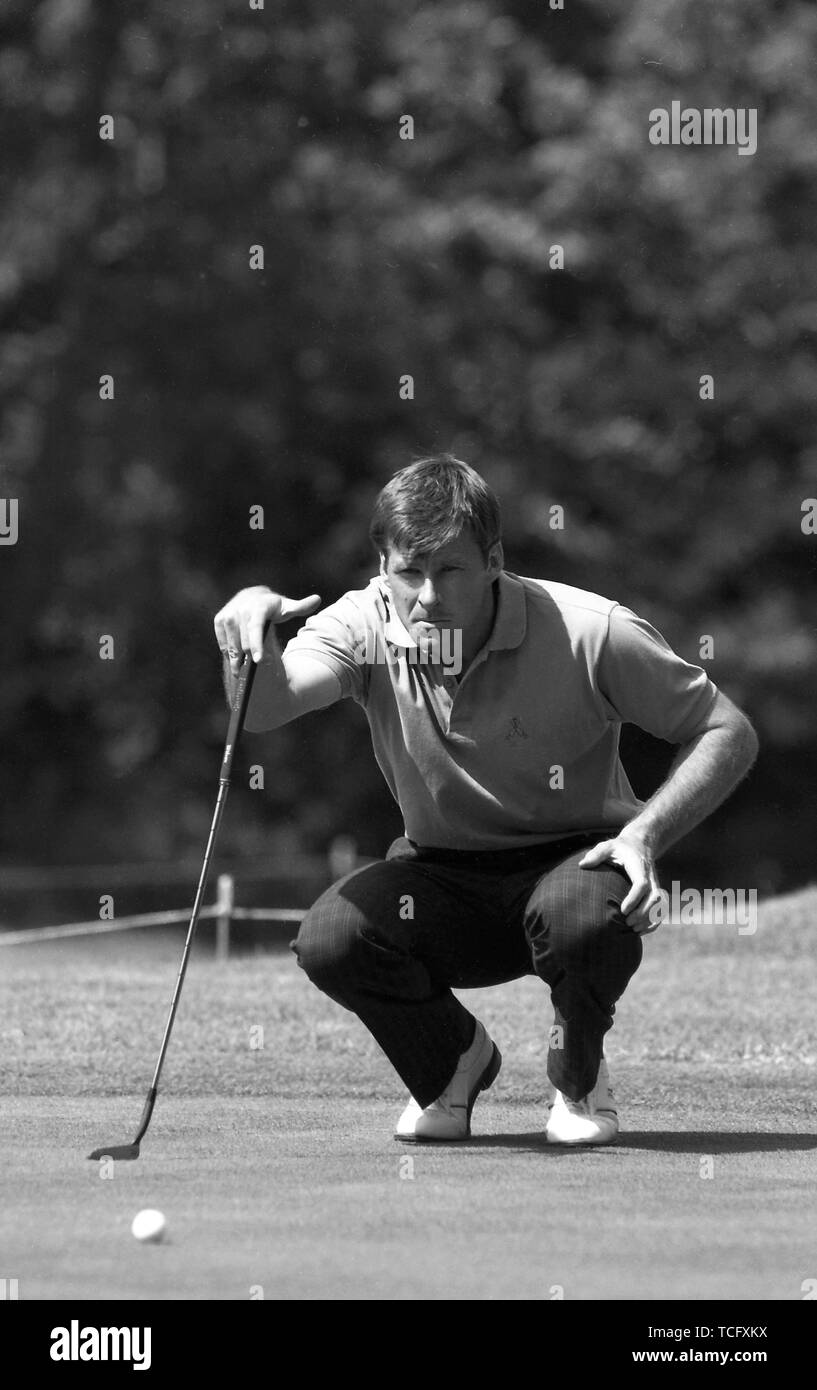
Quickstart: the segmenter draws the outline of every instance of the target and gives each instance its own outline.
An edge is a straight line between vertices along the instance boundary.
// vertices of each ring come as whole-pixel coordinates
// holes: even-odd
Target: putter
[[[210,869],[212,854],[223,812],[229,787],[235,750],[242,731],[255,673],[256,665],[251,656],[246,655],[240,672],[221,765],[218,793],[184,949],[158,1059],[136,1136],[130,1144],[106,1145],[96,1149],[87,1156],[91,1161],[106,1157],[122,1160],[134,1160],[139,1157],[141,1143],[150,1123],[156,1099],[159,1080],[179,1000]]]

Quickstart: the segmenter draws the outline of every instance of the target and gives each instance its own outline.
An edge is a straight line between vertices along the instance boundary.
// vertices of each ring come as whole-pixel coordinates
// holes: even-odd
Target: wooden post
[[[342,834],[335,837],[329,846],[328,855],[328,864],[330,876],[334,881],[353,871],[357,866],[357,843],[353,836]]]
[[[231,920],[234,903],[234,878],[229,874],[220,874],[217,881],[217,897],[216,940],[215,951],[216,959],[220,961],[227,960],[229,956]]]

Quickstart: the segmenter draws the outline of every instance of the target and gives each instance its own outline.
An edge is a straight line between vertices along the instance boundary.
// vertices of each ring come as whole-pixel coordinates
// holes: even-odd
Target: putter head
[[[96,1149],[88,1155],[88,1160],[99,1160],[103,1158],[110,1158],[116,1160],[134,1160],[139,1157],[140,1147],[138,1143],[117,1146],[107,1146]]]

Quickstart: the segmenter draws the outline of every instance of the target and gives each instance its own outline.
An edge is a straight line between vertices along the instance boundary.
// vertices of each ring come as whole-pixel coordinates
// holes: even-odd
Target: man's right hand
[[[297,617],[307,617],[321,606],[321,597],[315,594],[300,600],[292,600],[274,592],[266,586],[254,586],[240,591],[214,616],[214,627],[219,649],[229,660],[230,670],[233,675],[239,674],[245,654],[251,653],[254,662],[260,662],[263,654],[264,628],[267,623],[278,624]]]

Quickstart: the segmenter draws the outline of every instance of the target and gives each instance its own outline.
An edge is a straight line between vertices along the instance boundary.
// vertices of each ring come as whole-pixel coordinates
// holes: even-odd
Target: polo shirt
[[[713,704],[718,690],[702,668],[682,660],[651,625],[614,600],[562,584],[502,572],[497,581],[498,599],[492,633],[459,682],[444,665],[429,665],[397,615],[385,581],[379,576],[310,617],[285,648],[286,654],[301,652],[326,664],[338,676],[342,697],[352,697],[367,713],[375,756],[403,816],[406,836],[419,845],[460,850],[503,849],[543,843],[576,834],[614,834],[641,809],[619,758],[621,722],[630,722],[677,745],[691,740]]]

